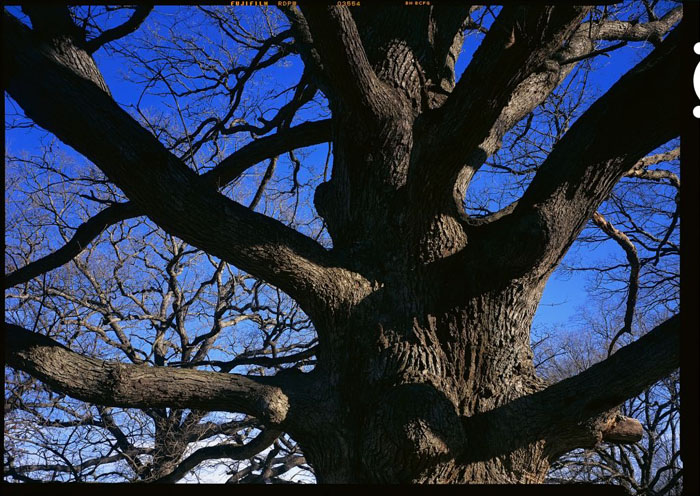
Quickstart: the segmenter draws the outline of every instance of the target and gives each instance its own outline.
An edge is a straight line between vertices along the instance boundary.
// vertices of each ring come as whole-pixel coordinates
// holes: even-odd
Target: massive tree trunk
[[[495,408],[544,387],[535,376],[529,344],[529,325],[538,298],[513,287],[470,297],[468,303],[453,307],[435,302],[434,281],[408,281],[396,273],[377,291],[357,305],[349,318],[343,316],[334,329],[339,337],[333,349],[323,350],[316,375],[323,378],[323,395],[315,400],[323,403],[329,423],[313,420],[310,434],[314,439],[307,443],[305,435],[298,436],[321,481],[346,482],[541,482],[548,468],[542,442],[523,441],[523,446],[502,456],[495,456],[492,451],[506,441],[498,436],[482,436],[481,427],[471,428],[460,420]],[[449,296],[439,294],[460,289],[446,286],[437,296],[448,300]]]
[[[667,107],[675,105],[673,73],[677,70],[676,36],[672,35],[588,111],[556,146],[520,202],[487,219],[468,218],[460,204],[471,177],[512,126],[538,105],[575,65],[570,60],[594,50],[590,32],[604,33],[602,26],[582,27],[585,7],[504,7],[459,83],[455,84],[454,67],[469,9],[398,9],[366,14],[333,7],[287,11],[304,61],[331,104],[334,159],[332,178],[317,189],[315,203],[333,239],[333,250],[327,251],[300,234],[244,208],[214,191],[210,177],[232,179],[224,163],[202,181],[112,102],[101,79],[57,56],[48,42],[31,40],[24,27],[8,25],[16,47],[8,52],[8,90],[34,120],[92,159],[143,211],[168,232],[268,280],[295,297],[312,319],[319,336],[316,370],[307,374],[289,372],[263,381],[184,369],[168,379],[161,370],[144,371],[130,364],[113,373],[91,361],[82,366],[97,369],[91,386],[109,384],[109,391],[95,392],[76,384],[78,373],[65,377],[43,359],[50,354],[79,362],[66,350],[12,326],[7,361],[78,397],[124,406],[165,406],[174,401],[180,408],[226,409],[259,415],[274,429],[284,429],[299,441],[320,482],[543,482],[550,461],[563,452],[606,439],[624,441],[635,438],[634,422],[614,416],[614,406],[678,366],[678,317],[596,366],[566,382],[547,386],[534,372],[529,329],[547,278],[616,181],[647,153],[677,135],[676,120]],[[151,380],[162,396],[141,397],[130,389]],[[630,104],[642,89],[654,95],[640,111]],[[654,357],[643,371],[629,371],[630,363]],[[206,391],[185,390],[192,380],[208,381]],[[88,57],[78,44],[67,51]],[[32,74],[38,67],[47,75],[38,80]]]

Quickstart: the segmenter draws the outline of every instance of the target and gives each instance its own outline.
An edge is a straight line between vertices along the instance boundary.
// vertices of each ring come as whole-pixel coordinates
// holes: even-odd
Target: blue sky
[[[565,324],[586,301],[587,274],[582,272],[569,273],[555,272],[548,282],[539,308],[535,317],[534,327]],[[125,79],[130,72],[130,66],[119,57],[110,55],[103,48],[94,55],[103,73],[116,101],[125,108],[135,105],[140,98],[142,105],[157,108],[165,104],[169,105],[173,102],[147,92],[142,96],[142,87]],[[631,44],[612,53],[610,57],[598,57],[592,62],[595,68],[588,80],[588,89],[596,96],[602,95],[622,75],[632,67],[651,49],[647,45]],[[297,56],[286,57],[284,64],[279,63],[260,73],[267,85],[285,88],[294,85],[299,79],[303,70],[303,64]],[[6,149],[14,154],[22,150],[37,152],[41,143],[47,143],[46,133],[32,129],[14,129],[6,133]],[[609,241],[595,245],[586,245],[585,249],[574,247],[564,260],[564,264],[571,264],[577,261],[589,262],[619,256],[622,250],[613,242]],[[323,166],[328,150],[327,145],[321,145],[304,150],[304,163],[309,169],[302,169],[300,176],[301,181],[309,180],[311,172]],[[457,75],[464,70],[479,42],[476,37],[469,37],[457,64]],[[141,29],[153,28],[158,21],[174,12],[175,7],[159,5]],[[316,108],[308,108],[299,114],[295,123],[319,118]],[[281,158],[279,166],[280,176],[291,171],[291,162],[285,158]],[[259,176],[267,164],[260,164],[248,172],[250,176]],[[73,151],[64,146],[65,152],[81,160]],[[482,177],[477,174],[474,187],[478,187]],[[11,11],[16,15],[20,14],[19,9],[10,7]],[[193,127],[194,123],[188,123],[188,127]],[[255,9],[250,7],[240,7],[244,9]],[[7,108],[16,108],[11,104]]]

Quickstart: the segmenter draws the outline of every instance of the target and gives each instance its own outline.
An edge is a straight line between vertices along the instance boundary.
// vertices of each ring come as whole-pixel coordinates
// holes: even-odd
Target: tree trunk
[[[313,394],[312,403],[324,405],[323,414],[310,417],[309,431],[296,434],[320,482],[427,482],[445,483],[488,482],[542,482],[549,466],[544,441],[530,442],[499,438],[497,428],[487,435],[488,425],[465,425],[461,419],[491,410],[544,387],[535,376],[529,344],[529,328],[536,306],[538,291],[510,287],[470,298],[468,303],[454,308],[429,302],[414,288],[387,283],[383,288],[358,304],[342,325],[342,338],[335,343],[335,349],[324,350],[314,375],[331,378]],[[502,447],[517,444],[517,449],[503,452]],[[459,291],[459,287],[445,287],[442,292]]]
[[[333,178],[318,189],[315,202],[334,239],[334,249],[351,269],[373,282],[366,292],[346,288],[355,298],[332,312],[313,316],[321,341],[310,405],[324,404],[322,415],[309,409],[307,428],[295,434],[321,482],[542,482],[549,466],[542,441],[527,443],[508,453],[498,451],[504,440],[483,434],[484,426],[466,427],[461,419],[485,412],[543,388],[534,371],[529,332],[542,287],[540,278],[523,278],[502,284],[453,276],[445,259],[466,245],[466,235],[455,213],[440,205],[430,211],[405,204],[404,195],[413,142],[410,110],[405,108],[398,118],[385,120],[373,128],[350,118],[335,121]],[[339,109],[335,115],[352,115]]]

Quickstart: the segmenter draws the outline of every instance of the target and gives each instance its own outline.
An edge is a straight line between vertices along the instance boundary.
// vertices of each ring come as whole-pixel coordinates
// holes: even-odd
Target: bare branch
[[[659,20],[646,23],[640,23],[620,21],[606,21],[600,24],[599,28],[595,37],[600,40],[649,41],[655,44],[661,43],[662,37],[682,18],[682,5],[672,9]]]
[[[543,6],[531,7],[505,6],[493,24],[455,88],[443,106],[432,114],[426,115],[421,127],[429,132],[424,139],[428,142],[421,148],[424,166],[414,178],[414,186],[424,191],[426,184],[436,192],[439,198],[451,198],[453,185],[469,154],[475,152],[481,143],[488,135],[520,84],[535,72],[543,69],[543,65],[573,33],[586,13],[587,8],[564,6]],[[482,163],[486,156],[482,151],[478,156]],[[555,63],[551,70],[556,71],[559,67]],[[440,156],[437,168],[435,156]]]
[[[680,191],[680,180],[677,175],[669,171],[663,170],[647,170],[648,166],[671,160],[679,159],[680,155],[680,147],[668,152],[645,157],[637,162],[623,177],[631,177],[656,181],[667,180]]]
[[[601,202],[607,197],[618,180],[648,153],[677,136],[679,132],[679,121],[674,111],[677,101],[674,91],[679,64],[678,30],[674,30],[659,47],[627,74],[587,110],[555,146],[536,174],[530,185],[512,213],[484,227],[483,232],[488,238],[482,246],[484,256],[488,257],[505,249],[510,251],[505,258],[513,263],[511,275],[526,273],[545,276],[551,272]],[[641,93],[655,96],[643,106],[638,106],[636,95]]]
[[[273,219],[254,212],[216,192],[181,161],[167,151],[157,139],[139,125],[104,92],[83,77],[79,77],[71,68],[57,62],[34,45],[25,27],[16,21],[6,23],[8,29],[4,30],[7,90],[31,118],[92,160],[147,215],[163,229],[187,242],[276,285],[296,299],[311,313],[317,305],[323,305],[319,292],[319,288],[334,286],[345,271],[333,269],[335,263],[329,253],[315,241]],[[81,52],[78,47],[63,47],[63,51]],[[94,68],[81,74],[100,73],[91,61]],[[43,78],[34,77],[37,70],[42,70]]]
[[[254,439],[245,445],[236,445],[226,444],[211,446],[200,448],[179,463],[177,467],[169,474],[155,481],[159,483],[173,483],[178,481],[202,462],[211,459],[221,459],[244,460],[252,457],[269,447],[280,436],[281,432],[274,429],[266,429]]]
[[[52,388],[84,401],[107,406],[118,406],[128,408],[146,408],[171,407],[238,412],[249,414],[276,426],[284,422],[290,407],[287,395],[270,379],[229,374],[109,362],[76,354],[52,339],[10,323],[5,323],[5,359],[9,366],[24,371],[46,383]]]
[[[85,43],[85,49],[90,55],[106,44],[121,38],[137,30],[153,9],[153,5],[144,4],[136,7],[131,17],[124,23],[114,28],[106,30],[96,37],[90,40]]]
[[[567,43],[556,52],[552,56],[543,66],[528,77],[515,89],[509,101],[492,127],[487,138],[482,141],[477,150],[468,154],[464,161],[465,165],[457,179],[454,192],[455,204],[460,207],[470,180],[477,169],[483,164],[485,160],[500,148],[502,139],[507,131],[545,101],[547,97],[556,87],[560,85],[576,66],[578,62],[602,53],[607,53],[622,46],[624,42],[645,41],[653,32],[662,37],[677,23],[682,14],[682,7],[677,7],[666,15],[663,22],[640,24],[630,22],[614,21],[620,25],[630,27],[620,32],[627,33],[622,42],[599,50],[595,50],[595,42],[601,39],[599,35],[601,30],[605,36],[605,23],[594,23],[586,22],[580,25]]]
[[[6,275],[3,284],[7,288],[26,282],[42,274],[57,268],[73,259],[79,254],[97,237],[101,234],[104,229],[118,222],[141,215],[133,202],[126,202],[109,206],[79,226],[70,241],[56,251],[37,260]]]
[[[313,122],[306,122],[292,128],[280,130],[273,135],[257,139],[246,145],[220,162],[215,168],[201,176],[204,180],[220,188],[239,177],[245,170],[266,159],[288,152],[288,151],[329,141],[331,137],[331,123],[329,119]]]
[[[625,233],[617,229],[599,213],[595,212],[592,217],[593,223],[597,226],[619,245],[625,252],[630,267],[630,271],[628,285],[628,293],[623,327],[617,332],[611,341],[608,350],[608,355],[612,354],[614,346],[621,335],[625,333],[631,334],[632,330],[632,325],[639,286],[639,274],[641,266],[636,247],[634,245]]]

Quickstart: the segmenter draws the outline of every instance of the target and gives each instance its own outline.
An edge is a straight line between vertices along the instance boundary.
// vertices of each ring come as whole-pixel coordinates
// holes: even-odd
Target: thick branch
[[[22,11],[30,18],[33,32],[36,36],[47,39],[62,35],[72,35],[78,37],[83,35],[73,21],[69,10],[67,6],[58,4],[51,5],[45,4],[28,4],[22,6]]]
[[[577,62],[622,46],[618,44],[595,51],[595,42],[603,38],[614,40],[619,38],[611,38],[613,30],[608,29],[608,21],[601,23],[584,23],[579,26],[567,44],[552,55],[551,59],[521,83],[513,93],[509,101],[492,127],[487,138],[483,140],[476,150],[469,153],[465,158],[463,168],[456,182],[454,192],[454,202],[460,210],[470,180],[485,160],[500,148],[502,138],[519,121],[529,115],[537,107],[542,104],[554,89],[561,84],[576,66]],[[647,40],[648,38],[663,37],[682,17],[682,6],[671,10],[660,20],[644,24],[636,24],[632,22],[614,21],[617,26],[626,26],[627,29],[619,30],[622,43]]]
[[[122,109],[95,82],[86,79],[86,74],[99,73],[88,56],[64,57],[61,62],[52,57],[50,51],[37,49],[25,27],[6,14],[4,37],[6,86],[10,94],[33,120],[90,159],[147,215],[164,230],[195,246],[279,287],[296,299],[310,315],[318,305],[323,305],[321,288],[336,287],[340,276],[351,275],[342,270],[334,269],[331,255],[316,242],[275,220],[252,211],[218,193],[176,157],[167,151],[160,142]],[[82,71],[66,65],[73,57],[92,64],[93,71]],[[63,50],[81,51],[76,46],[63,46]]]
[[[676,88],[679,66],[678,33],[675,29],[658,48],[622,78],[581,117],[555,146],[512,213],[473,231],[473,240],[483,236],[483,244],[473,243],[471,247],[489,260],[508,261],[505,272],[511,277],[518,277],[526,273],[536,277],[549,275],[600,203],[608,196],[619,179],[649,152],[672,139],[679,134],[678,101]],[[646,95],[644,106],[639,104],[641,95]]]
[[[295,46],[299,53],[305,65],[305,70],[320,89],[328,96],[332,91],[327,80],[320,56],[314,45],[309,28],[308,23],[306,19],[299,9],[294,6],[281,6],[280,9],[289,20],[293,34]]]
[[[596,39],[602,40],[649,41],[656,44],[661,42],[662,38],[682,17],[682,6],[678,6],[666,13],[661,19],[647,23],[638,23],[622,21],[606,21],[600,24],[597,30]]]
[[[658,326],[637,341],[620,349],[608,358],[575,376],[560,382],[543,391],[538,401],[540,407],[545,407],[564,421],[555,423],[552,445],[559,452],[568,451],[577,447],[588,427],[586,421],[619,405],[627,399],[639,394],[649,386],[672,373],[680,364],[680,342],[681,320],[680,315],[676,315]],[[609,440],[622,436],[621,431],[637,430],[635,426],[621,424],[616,427],[616,423],[608,424],[600,435],[603,440],[607,434]]]
[[[347,109],[366,109],[376,116],[382,116],[397,109],[397,100],[392,90],[377,77],[368,59],[355,23],[349,9],[343,6],[321,6],[310,4],[304,6],[304,14],[315,49],[319,56],[324,73],[332,89],[332,93],[328,96],[332,103],[334,99],[339,98]]]
[[[139,26],[143,23],[153,8],[153,5],[138,5],[135,9],[131,17],[124,23],[114,28],[106,30],[96,37],[90,40],[85,43],[85,49],[90,55],[101,47],[106,44],[121,38],[137,30]]]
[[[52,339],[13,324],[5,323],[5,358],[7,365],[36,377],[54,389],[86,402],[102,405],[129,408],[147,408],[170,407],[236,412],[252,415],[267,423],[278,425],[285,421],[289,407],[288,396],[277,386],[273,385],[274,380],[240,375],[109,362],[76,354]]]
[[[227,444],[211,446],[200,448],[183,460],[180,463],[171,473],[155,481],[159,483],[173,483],[179,480],[198,465],[204,461],[212,459],[221,459],[244,460],[251,458],[267,448],[280,436],[281,432],[274,429],[266,429],[253,440],[244,445],[233,445]]]
[[[627,399],[639,394],[647,387],[672,373],[680,365],[680,315],[676,315],[633,343],[622,348],[605,360],[572,377],[559,382],[537,393],[519,398],[501,407],[463,420],[468,432],[475,434],[468,442],[466,458],[487,459],[512,452],[516,449],[543,439],[550,459],[555,459],[562,454],[578,447],[592,447],[603,439],[613,442],[634,442],[637,437],[635,422],[623,421],[609,412]],[[500,444],[486,442],[494,438],[507,440]]]
[[[28,264],[6,275],[3,284],[5,289],[28,281],[44,273],[59,267],[73,259],[80,253],[97,237],[101,234],[104,229],[118,222],[141,215],[132,201],[109,206],[79,226],[70,241],[54,252]]]
[[[581,7],[558,6],[506,6],[493,24],[446,103],[437,111],[426,114],[423,128],[430,132],[421,150],[421,172],[416,177],[414,184],[416,188],[424,189],[426,182],[442,197],[451,197],[451,189],[468,155],[476,150],[492,131],[494,125],[520,84],[533,73],[544,69],[543,65],[574,31],[588,9]],[[551,70],[559,70],[555,63]]]

